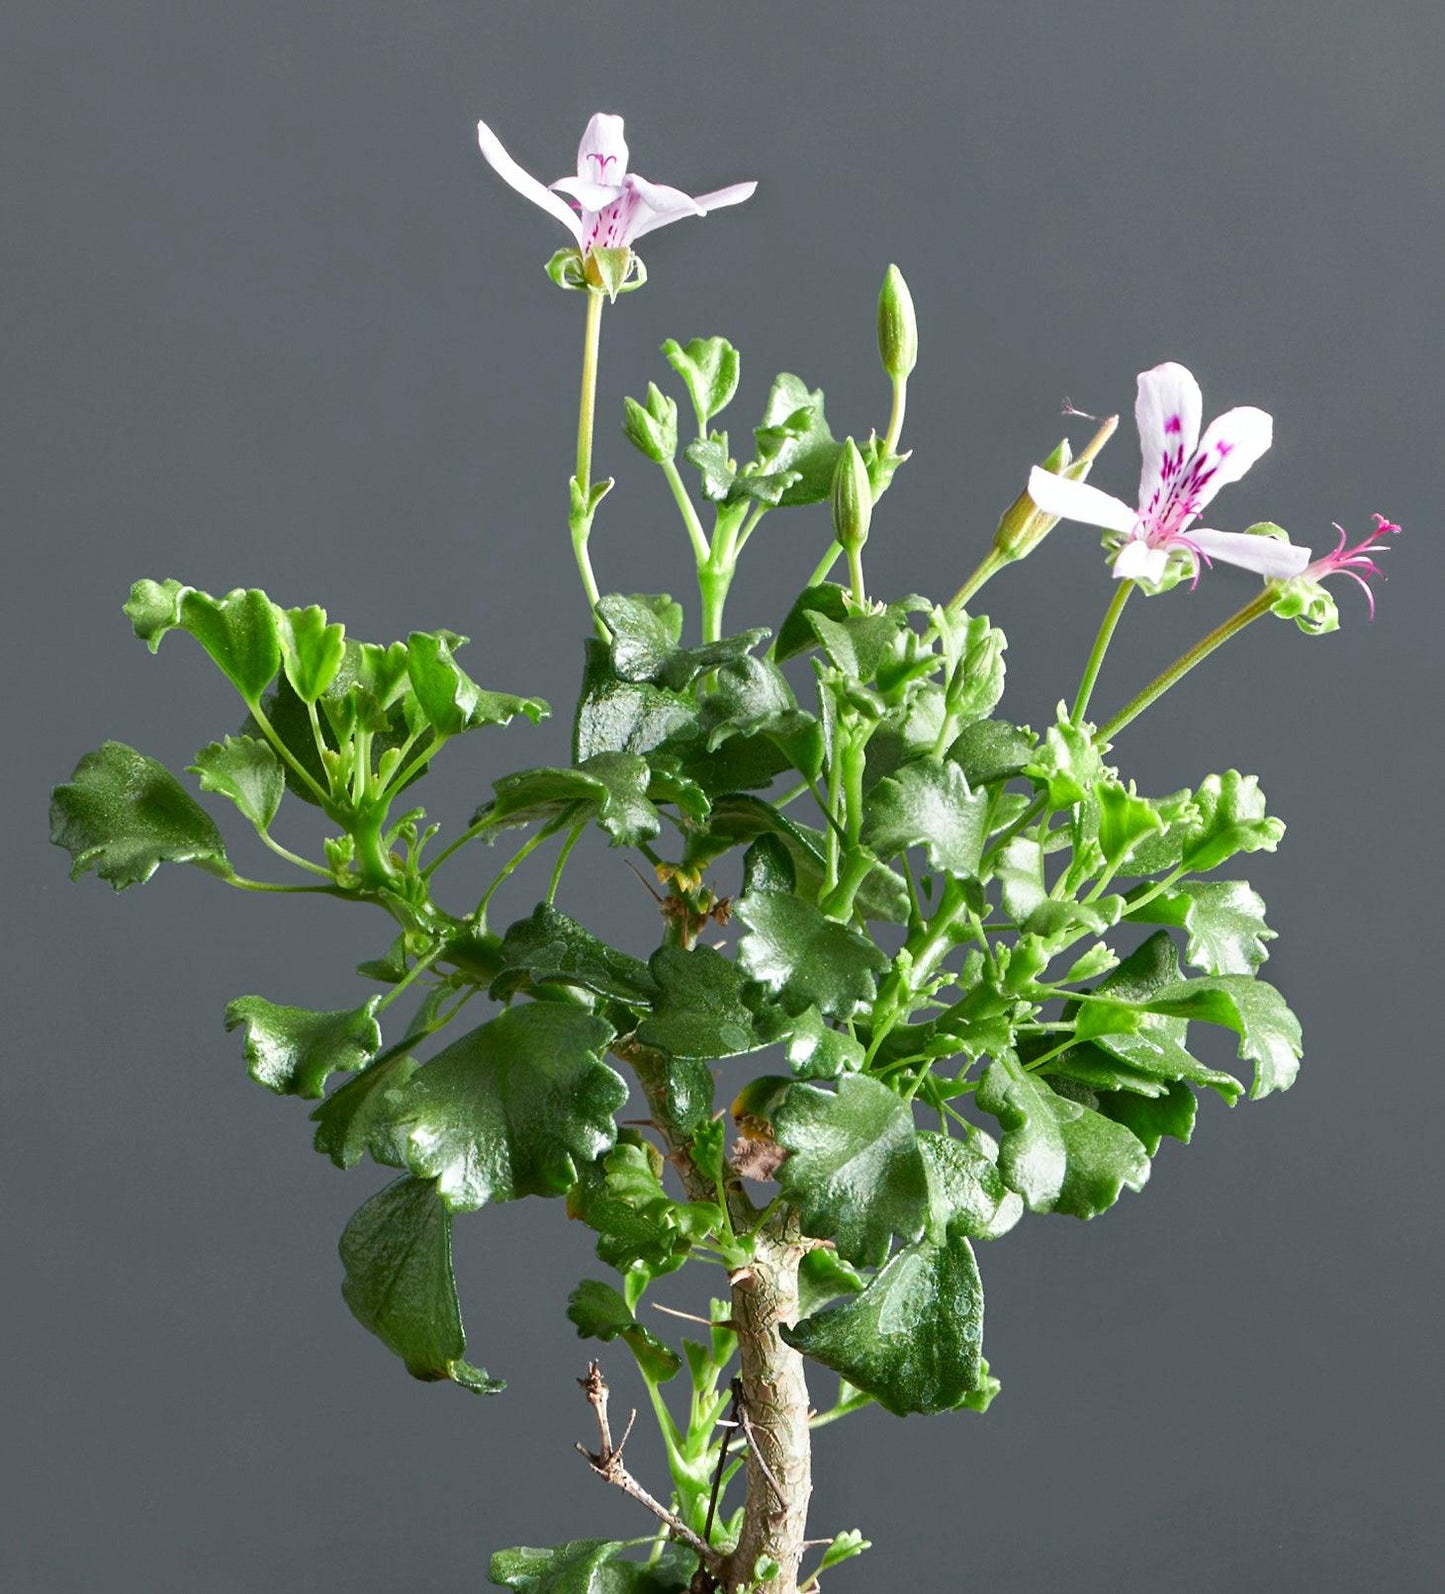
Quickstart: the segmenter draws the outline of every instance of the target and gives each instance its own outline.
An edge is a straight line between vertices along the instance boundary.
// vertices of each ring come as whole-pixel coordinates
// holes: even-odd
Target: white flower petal
[[[1209,503],[1222,486],[1240,479],[1272,444],[1272,417],[1260,409],[1246,406],[1227,411],[1210,424],[1186,473],[1199,484],[1191,494],[1195,513]]]
[[[637,202],[627,230],[629,243],[651,231],[689,216],[700,216],[706,213],[697,200],[677,188],[650,182],[634,174],[629,174],[626,187]]]
[[[696,196],[696,202],[705,212],[742,202],[751,197],[757,187],[757,181],[747,181],[728,186],[724,188]]]
[[[1118,499],[1082,482],[1069,479],[1035,466],[1031,471],[1028,484],[1028,494],[1036,506],[1048,514],[1120,532],[1130,532],[1137,518],[1136,511]]]
[[[1202,395],[1194,376],[1179,363],[1167,362],[1138,375],[1135,415],[1139,432],[1142,461],[1138,503],[1143,514],[1161,502],[1187,460],[1195,453],[1202,418]]]
[[[620,185],[626,175],[629,153],[624,134],[624,119],[619,115],[598,112],[590,119],[579,146],[577,161],[577,175],[580,180]]]
[[[548,212],[565,226],[580,246],[583,237],[580,221],[566,202],[519,166],[484,122],[478,122],[478,139],[483,156],[500,177],[518,192]]]
[[[594,212],[602,210],[622,197],[625,190],[619,186],[603,184],[580,178],[565,177],[549,185],[553,191],[564,193],[575,199],[585,211]]]
[[[1267,535],[1202,529],[1189,531],[1188,539],[1210,559],[1225,562],[1256,573],[1268,579],[1290,579],[1300,574],[1311,561],[1311,550]]]
[[[1144,539],[1129,539],[1120,549],[1113,562],[1113,574],[1116,579],[1142,580],[1156,582],[1164,577],[1171,552],[1165,547],[1151,547]]]

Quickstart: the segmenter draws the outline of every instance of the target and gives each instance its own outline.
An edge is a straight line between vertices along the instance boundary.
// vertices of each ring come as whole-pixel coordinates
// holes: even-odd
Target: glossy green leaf
[[[846,1019],[874,997],[877,975],[888,967],[888,958],[871,941],[851,927],[827,918],[817,906],[796,895],[766,891],[743,896],[734,905],[734,914],[749,929],[738,945],[738,962],[743,970],[770,990],[789,1013],[799,1013],[812,1006],[826,1016]]]
[[[1245,881],[1185,881],[1129,916],[1141,922],[1173,925],[1187,931],[1186,959],[1194,966],[1212,974],[1254,974],[1268,957],[1267,942],[1277,935],[1265,922],[1265,902]]]
[[[232,872],[222,839],[213,821],[162,764],[119,742],[110,741],[83,757],[69,781],[53,790],[50,813],[51,841],[72,854],[72,880],[93,868],[117,890],[148,880],[162,861],[193,863],[213,874],[227,876]]]
[[[669,1272],[681,1265],[692,1245],[722,1224],[722,1216],[715,1204],[673,1201],[661,1183],[661,1157],[651,1147],[623,1141],[602,1157],[582,1168],[567,1196],[567,1215],[585,1223],[598,1234],[597,1253],[600,1260],[624,1274],[637,1267],[654,1275]]]
[[[439,1194],[450,1211],[472,1210],[489,1201],[565,1194],[577,1178],[577,1165],[591,1161],[611,1147],[616,1135],[614,1115],[629,1095],[625,1082],[600,1059],[613,1031],[603,1019],[571,1005],[535,1002],[505,1010],[456,1041],[419,1069],[406,1085],[396,1116],[405,1129],[408,1166],[419,1177],[436,1180]]]
[[[845,1029],[829,1027],[816,1008],[809,1008],[792,1020],[786,1044],[786,1055],[790,1067],[799,1079],[834,1079],[842,1074],[861,1071],[864,1061],[864,1047]]]
[[[866,1286],[866,1280],[852,1266],[843,1261],[832,1248],[818,1248],[807,1252],[799,1263],[798,1276],[798,1316],[800,1320],[810,1316],[841,1296],[859,1294]]]
[[[412,1376],[429,1381],[450,1379],[477,1393],[498,1393],[505,1385],[463,1361],[466,1344],[457,1298],[451,1253],[451,1218],[431,1182],[404,1177],[383,1188],[356,1212],[343,1231],[339,1247],[345,1273],[342,1289],[345,1300],[356,1318],[402,1359]]]
[[[637,1040],[676,1058],[720,1060],[758,1050],[778,1039],[779,1025],[761,1024],[744,996],[744,975],[733,961],[707,946],[688,949],[666,944],[655,953],[647,966],[656,989],[651,1015],[638,1026]]]
[[[924,1240],[905,1246],[885,1264],[863,1292],[783,1330],[783,1337],[802,1353],[825,1364],[897,1416],[957,1409],[982,1384],[983,1291],[971,1245],[961,1231],[950,1230],[943,1241]]]
[[[829,496],[833,474],[841,446],[832,436],[824,412],[824,397],[821,390],[810,391],[800,378],[785,372],[776,378],[767,400],[761,426],[755,430],[758,461],[771,472],[786,471],[797,473],[797,480],[780,497],[782,505],[798,505],[819,502]]]
[[[484,690],[456,664],[452,649],[465,641],[440,632],[412,632],[407,639],[408,673],[415,695],[430,724],[442,735],[455,735],[480,725],[505,724],[520,713],[537,724],[551,712],[543,700]]]
[[[1050,1090],[1047,1101],[1059,1124],[1064,1143],[1066,1166],[1062,1186],[1051,1210],[1087,1220],[1115,1205],[1124,1187],[1137,1192],[1148,1179],[1151,1165],[1144,1145],[1123,1123]]]
[[[1017,777],[1034,757],[1037,744],[1031,732],[1003,720],[984,719],[965,727],[948,750],[948,758],[959,765],[971,785],[979,786]]]
[[[662,346],[662,353],[687,387],[696,416],[699,434],[705,433],[712,418],[721,412],[735,395],[740,375],[740,358],[737,350],[722,337],[693,338],[685,346],[670,338]]]
[[[495,1552],[489,1566],[489,1581],[522,1594],[685,1594],[697,1565],[697,1555],[679,1543],[666,1545],[656,1563],[621,1559],[626,1554],[638,1554],[635,1543],[591,1539],[574,1541],[549,1550],[522,1547]]]
[[[328,623],[325,609],[315,606],[282,610],[279,615],[279,636],[287,679],[303,702],[314,703],[329,689],[340,670],[345,653],[345,632],[342,623]]]
[[[212,743],[198,752],[190,771],[198,776],[202,791],[219,793],[229,798],[249,821],[260,830],[268,830],[285,792],[285,770],[269,744],[256,738],[227,736],[220,742]]]
[[[621,1337],[627,1344],[650,1382],[659,1383],[669,1380],[681,1369],[681,1359],[674,1351],[638,1321],[619,1291],[601,1281],[583,1280],[569,1296],[567,1316],[577,1329],[579,1337],[598,1339],[608,1343]]]
[[[281,647],[275,608],[265,593],[257,589],[235,589],[219,599],[171,580],[161,583],[145,580],[135,583],[125,609],[136,633],[155,652],[167,631],[178,628],[190,632],[248,703],[254,704],[281,667]]]
[[[230,1001],[224,1014],[227,1031],[246,1025],[245,1055],[251,1077],[274,1092],[310,1098],[320,1097],[331,1072],[363,1070],[381,1046],[381,1030],[374,1016],[381,997],[373,996],[355,1010],[317,1011],[275,1004],[257,996],[247,996]]]
[[[777,1141],[790,1153],[777,1174],[784,1196],[798,1207],[805,1234],[821,1239],[833,1239],[842,1258],[861,1266],[877,1266],[886,1257],[893,1235],[910,1241],[922,1234],[930,1213],[930,1183],[908,1105],[880,1082],[862,1075],[844,1075],[834,1091],[807,1084],[793,1084],[773,1114]]]
[[[822,728],[816,717],[800,708],[784,674],[772,661],[745,656],[729,660],[718,670],[713,687],[699,705],[699,723],[705,735],[708,751],[714,751],[733,737],[766,737],[782,752],[785,763],[813,780],[821,771],[824,754]]]
[[[507,775],[494,782],[495,799],[487,811],[503,822],[524,823],[550,819],[575,806],[580,816],[589,810],[616,845],[633,845],[658,835],[661,819],[647,794],[652,774],[645,759],[632,753],[599,753],[572,769],[534,769]]]
[[[402,1168],[406,1166],[405,1133],[396,1116],[404,1098],[403,1088],[420,1066],[413,1057],[403,1051],[374,1064],[335,1091],[310,1114],[316,1126],[313,1147],[343,1170],[352,1167],[366,1154],[381,1164]]]
[[[986,818],[989,801],[986,791],[972,792],[959,765],[928,757],[907,764],[872,789],[864,829],[863,841],[882,859],[889,859],[913,846],[923,846],[933,867],[960,878],[976,878],[986,834]]]
[[[588,640],[583,682],[574,721],[573,756],[579,764],[600,753],[646,754],[692,725],[697,708],[691,698],[648,681],[625,681],[613,669],[608,647],[596,639]]]
[[[1183,980],[1156,993],[1147,1004],[1151,1011],[1174,1017],[1220,1025],[1234,1031],[1239,1038],[1238,1055],[1256,1064],[1249,1095],[1253,1100],[1290,1087],[1297,1076],[1302,1049],[1301,1027],[1279,991],[1267,982],[1244,975],[1222,975]]]
[[[1169,1085],[1164,1094],[1158,1097],[1143,1096],[1130,1091],[1101,1091],[1096,1094],[1096,1110],[1127,1128],[1137,1137],[1151,1157],[1157,1152],[1161,1139],[1168,1136],[1187,1144],[1190,1140],[1197,1112],[1197,1097],[1187,1084],[1177,1082]]]
[[[1132,782],[1126,787],[1116,780],[1100,780],[1095,783],[1092,796],[1099,813],[1098,843],[1110,871],[1117,870],[1132,851],[1148,837],[1163,832],[1164,823],[1153,804],[1137,796]]]
[[[1024,771],[1047,796],[1050,809],[1057,811],[1082,801],[1102,774],[1102,760],[1093,741],[1090,727],[1072,725],[1065,704],[1058,704],[1057,722],[1046,731],[1042,748]]]
[[[489,993],[495,998],[509,997],[528,983],[571,985],[632,1006],[647,1006],[656,994],[656,986],[645,963],[608,945],[572,919],[546,903],[538,904],[529,918],[516,921],[507,930],[497,955],[501,970]]]
[[[666,594],[606,594],[598,601],[597,610],[611,632],[610,654],[613,670],[623,681],[653,680],[678,647],[683,623],[682,607]]]
[[[1130,860],[1129,873],[1144,875],[1182,867],[1191,873],[1206,873],[1240,852],[1274,851],[1285,830],[1282,822],[1267,815],[1264,795],[1259,788],[1257,778],[1232,771],[1209,776],[1187,801],[1172,799],[1173,816],[1162,835],[1139,846]]]
[[[1008,1187],[1017,1192],[1032,1211],[1051,1211],[1063,1186],[1068,1161],[1064,1135],[1051,1105],[1055,1095],[1048,1086],[1025,1070],[1013,1053],[1002,1053],[985,1070],[974,1097],[978,1108],[997,1119],[1003,1132],[999,1144],[999,1171]]]
[[[975,1129],[966,1140],[938,1132],[920,1132],[918,1140],[927,1171],[930,1194],[930,1235],[940,1243],[950,1229],[974,1239],[995,1239],[1013,1228],[1023,1213],[1022,1197],[1007,1187],[997,1167],[998,1148],[991,1138]]]

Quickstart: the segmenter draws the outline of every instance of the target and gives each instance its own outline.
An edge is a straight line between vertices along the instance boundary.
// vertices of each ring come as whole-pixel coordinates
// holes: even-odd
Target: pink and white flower
[[[744,201],[756,190],[756,182],[744,182],[694,197],[672,187],[652,183],[628,170],[629,153],[621,116],[598,112],[589,121],[578,150],[577,176],[561,178],[548,187],[520,167],[485,123],[478,122],[479,145],[486,160],[511,187],[548,212],[568,229],[584,256],[596,249],[627,248],[648,232],[689,216],[702,216],[714,209]]]
[[[1137,509],[1093,486],[1034,467],[1029,480],[1028,494],[1044,513],[1105,528],[1122,536],[1112,564],[1115,578],[1162,582],[1172,556],[1182,553],[1196,581],[1202,566],[1217,559],[1257,573],[1270,580],[1295,578],[1309,565],[1311,551],[1272,536],[1192,527],[1195,519],[1225,484],[1239,480],[1272,443],[1272,417],[1255,407],[1238,407],[1218,417],[1200,438],[1202,395],[1193,375],[1181,365],[1169,361],[1139,375],[1135,414],[1140,436],[1142,468]]]

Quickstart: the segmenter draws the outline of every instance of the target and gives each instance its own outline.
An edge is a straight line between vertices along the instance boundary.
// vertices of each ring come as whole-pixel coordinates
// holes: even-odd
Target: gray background
[[[562,233],[483,169],[472,126],[484,114],[530,170],[560,176],[590,111],[624,111],[638,168],[696,190],[755,175],[753,203],[646,241],[653,283],[606,316],[597,464],[621,478],[594,545],[604,587],[688,590],[689,560],[662,484],[617,435],[620,397],[662,374],[660,340],[721,330],[744,350],[741,431],[779,367],[826,386],[834,427],[861,433],[887,419],[871,329],[877,281],[890,258],[909,274],[924,333],[906,440],[917,452],[874,525],[872,586],[948,592],[974,563],[1024,472],[1059,436],[1058,403],[1128,409],[1137,370],[1176,357],[1200,375],[1208,414],[1253,401],[1278,417],[1274,451],[1220,502],[1219,524],[1272,516],[1318,547],[1379,509],[1405,524],[1374,627],[1342,583],[1343,633],[1316,643],[1275,622],[1255,627],[1117,748],[1145,790],[1169,791],[1219,766],[1256,770],[1291,832],[1280,854],[1249,861],[1282,935],[1268,970],[1305,1019],[1307,1067],[1294,1094],[1230,1113],[1207,1101],[1193,1147],[1165,1143],[1150,1187],[1093,1225],[1036,1218],[984,1253],[989,1354],[1006,1390],[987,1418],[861,1418],[819,1436],[815,1531],[861,1525],[879,1547],[830,1587],[1017,1590],[1425,1590],[1438,1572],[1438,1049],[1436,1045],[1441,531],[1439,516],[1442,11],[1435,4],[756,5],[8,3],[0,30],[0,156],[6,184],[3,455],[10,744],[3,1246],[4,1502],[0,1586],[19,1591],[471,1590],[496,1546],[645,1529],[569,1452],[586,1427],[564,1294],[592,1263],[586,1236],[540,1202],[464,1220],[457,1258],[475,1358],[513,1382],[497,1401],[414,1384],[345,1312],[334,1239],[379,1177],[314,1157],[303,1110],[253,1087],[219,1012],[244,990],[319,1006],[356,1001],[351,964],[385,943],[385,926],[332,905],[231,897],[199,872],[169,869],[141,892],[69,885],[43,834],[46,787],[111,734],[179,766],[238,717],[224,686],[183,640],[150,659],[117,610],[138,574],[324,603],[362,637],[446,624],[473,635],[472,671],[560,706],[551,726],[473,739],[426,800],[455,823],[503,768],[559,756],[584,626],[562,528],[581,313],[539,270]],[[987,607],[1012,636],[1010,708],[1038,724],[1073,685],[1110,585],[1091,532],[1062,527],[1043,556],[995,583]],[[1188,593],[1133,606],[1095,702],[1109,710],[1251,587],[1225,568]],[[766,523],[735,590],[735,623],[769,622],[826,537],[823,512]],[[651,934],[650,904],[617,856],[595,851],[568,886],[568,906],[635,946]],[[1128,424],[1095,479],[1127,494],[1138,464]]]

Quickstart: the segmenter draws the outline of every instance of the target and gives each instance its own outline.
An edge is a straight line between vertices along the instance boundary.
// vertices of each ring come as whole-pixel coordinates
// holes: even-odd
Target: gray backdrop
[[[1208,411],[1255,402],[1277,415],[1276,447],[1220,504],[1225,526],[1269,515],[1317,546],[1380,509],[1405,524],[1375,625],[1342,586],[1343,633],[1316,643],[1273,621],[1252,630],[1118,746],[1145,790],[1168,791],[1228,763],[1257,772],[1291,832],[1280,854],[1249,861],[1282,935],[1268,970],[1304,1017],[1308,1062],[1295,1093],[1231,1113],[1205,1102],[1194,1147],[1165,1144],[1149,1188],[1094,1224],[1036,1218],[984,1253],[990,1358],[1006,1387],[992,1413],[901,1422],[875,1412],[820,1435],[816,1531],[860,1525],[879,1543],[834,1589],[1425,1590],[1438,1572],[1438,1050],[1436,1045],[1441,531],[1439,516],[1442,11],[1431,2],[1242,4],[521,5],[10,0],[0,25],[0,158],[6,175],[3,456],[11,757],[4,1154],[4,1588],[22,1591],[474,1590],[496,1546],[646,1529],[569,1451],[587,1430],[564,1294],[592,1261],[586,1235],[538,1202],[464,1220],[457,1255],[475,1358],[512,1381],[500,1400],[418,1385],[350,1319],[338,1295],[337,1232],[379,1178],[313,1156],[304,1111],[251,1085],[220,1011],[245,990],[319,1006],[357,1000],[351,964],[383,944],[386,926],[333,905],[248,898],[184,869],[117,897],[91,879],[73,888],[44,837],[46,789],[106,735],[180,765],[237,719],[233,698],[185,640],[150,659],[117,611],[132,578],[173,574],[213,591],[256,582],[286,602],[322,601],[362,637],[446,624],[474,636],[469,665],[489,683],[546,694],[563,710],[548,727],[475,738],[427,800],[454,823],[502,769],[560,755],[584,626],[562,528],[581,313],[539,270],[562,232],[482,167],[472,125],[485,114],[529,169],[560,175],[592,110],[623,111],[639,169],[696,190],[755,175],[752,204],[648,239],[652,284],[606,317],[597,461],[621,480],[595,541],[604,587],[688,590],[689,560],[662,484],[618,436],[620,398],[661,374],[660,340],[721,330],[744,350],[741,428],[780,367],[826,386],[835,427],[861,433],[887,418],[871,328],[877,281],[891,258],[911,279],[924,335],[906,440],[917,452],[874,525],[874,588],[947,592],[973,564],[1024,472],[1060,435],[1059,404],[1128,409],[1137,370],[1176,357],[1201,376]],[[1092,532],[1062,527],[1044,557],[996,582],[987,607],[1013,637],[1010,707],[1038,724],[1074,682],[1110,585]],[[1131,611],[1095,702],[1109,710],[1250,589],[1231,571]],[[772,621],[826,536],[823,511],[767,524],[735,590],[735,623]],[[567,905],[636,946],[653,930],[647,897],[602,849],[577,868]],[[1127,493],[1138,463],[1128,425],[1095,479]]]

